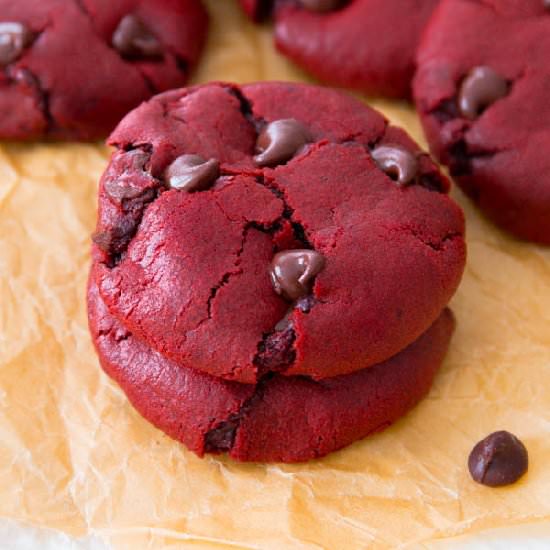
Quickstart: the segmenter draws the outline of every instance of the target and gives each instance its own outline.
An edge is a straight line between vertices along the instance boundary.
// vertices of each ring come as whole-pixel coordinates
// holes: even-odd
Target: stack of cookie
[[[298,462],[321,456],[392,424],[426,394],[447,350],[455,323],[447,306],[460,281],[465,259],[463,212],[448,196],[449,183],[432,161],[402,130],[389,125],[381,115],[343,93],[314,86],[272,83],[238,86],[217,83],[161,94],[128,115],[109,139],[116,149],[99,189],[99,210],[88,296],[91,330],[103,368],[119,383],[141,415],[198,454],[226,452],[237,460]]]

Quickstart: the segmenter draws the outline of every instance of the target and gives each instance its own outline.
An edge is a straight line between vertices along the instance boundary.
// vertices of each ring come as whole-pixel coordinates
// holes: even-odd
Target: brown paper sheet
[[[550,249],[515,242],[485,221],[457,189],[452,193],[465,208],[468,224],[469,261],[464,281],[452,305],[459,323],[449,356],[431,394],[415,411],[387,431],[316,462],[303,465],[241,465],[222,458],[199,459],[141,419],[118,388],[100,370],[88,335],[84,297],[89,257],[89,239],[95,220],[97,182],[110,152],[102,145],[6,145],[0,146],[0,518],[36,528],[54,528],[74,537],[97,536],[111,549],[180,548],[215,549],[244,548],[326,549],[411,546],[442,549],[444,538],[476,534],[483,530],[537,523],[537,532],[550,530]],[[269,28],[256,30],[242,18],[231,0],[210,0],[213,23],[209,49],[195,80],[223,79],[240,82],[264,79],[306,80],[302,74],[273,52]],[[505,428],[521,436],[532,458],[528,475],[511,489],[491,490],[472,483],[464,464],[472,444],[491,431]],[[417,117],[407,105],[374,102],[395,122],[403,125],[423,143]]]

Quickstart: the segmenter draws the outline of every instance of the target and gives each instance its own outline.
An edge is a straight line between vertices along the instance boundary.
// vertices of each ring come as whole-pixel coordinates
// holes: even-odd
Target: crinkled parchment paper
[[[452,305],[459,323],[449,356],[431,394],[417,409],[386,432],[316,462],[293,466],[236,464],[224,458],[199,459],[141,419],[118,388],[100,370],[88,334],[84,299],[90,239],[95,220],[97,182],[110,154],[104,146],[75,144],[0,145],[0,515],[3,534],[7,524],[57,530],[65,539],[102,541],[100,547],[123,549],[166,548],[226,549],[231,548],[346,549],[398,547],[459,548],[471,543],[482,530],[522,527],[518,533],[536,533],[539,538],[550,530],[550,249],[512,241],[485,221],[457,189],[453,194],[465,208],[468,221],[469,262],[464,281]],[[270,29],[257,30],[243,20],[230,0],[210,0],[213,23],[209,50],[195,80],[306,79],[272,51]],[[471,482],[465,464],[471,446],[490,431],[506,428],[523,438],[532,458],[528,475],[511,489],[491,490]],[[407,105],[376,102],[376,106],[422,141],[418,120]],[[457,543],[444,540],[464,535]]]

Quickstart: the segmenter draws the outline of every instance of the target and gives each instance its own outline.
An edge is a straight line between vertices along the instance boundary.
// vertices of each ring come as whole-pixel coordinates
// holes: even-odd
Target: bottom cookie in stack
[[[386,428],[411,409],[426,395],[445,356],[455,325],[451,311],[447,308],[425,334],[396,356],[378,365],[349,374],[319,381],[300,376],[288,377],[270,373],[254,385],[226,381],[177,364],[167,359],[134,337],[111,315],[101,298],[92,275],[89,286],[88,303],[91,333],[103,368],[122,388],[136,409],[150,422],[197,454],[227,452],[231,458],[241,461],[282,462],[299,462],[320,457]]]

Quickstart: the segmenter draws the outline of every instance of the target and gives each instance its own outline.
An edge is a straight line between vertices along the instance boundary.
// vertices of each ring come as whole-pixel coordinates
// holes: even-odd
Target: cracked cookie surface
[[[199,0],[87,0],[0,0],[0,139],[24,140],[47,139],[67,139],[90,140],[105,138],[128,111],[156,93],[185,84],[191,68],[197,60],[204,43],[207,25],[207,16]],[[13,33],[18,26],[24,30],[23,40]]]
[[[161,94],[126,117],[110,140],[117,148],[100,186],[100,209],[94,249],[95,273],[100,292],[111,313],[136,337],[174,362],[229,380],[251,384],[271,372],[322,379],[348,373],[380,363],[404,349],[429,328],[446,306],[460,281],[465,259],[462,210],[447,196],[448,183],[434,164],[402,130],[389,126],[382,116],[346,94],[313,86],[262,82],[240,88],[227,84],[212,84]],[[281,119],[294,119],[308,132],[308,142],[300,146],[291,159],[272,167],[258,166],[254,161],[256,141],[266,125]],[[268,272],[275,254],[300,249],[302,259],[314,252],[323,258],[322,266],[294,302],[276,293]],[[208,189],[189,193],[167,186],[164,174],[184,154],[218,161],[219,173]],[[397,180],[399,173],[375,161],[371,152],[383,147],[399,151],[396,162],[414,157],[416,174],[406,185]]]
[[[550,10],[542,0],[444,0],[432,18],[418,53],[418,69],[414,85],[415,99],[431,148],[441,161],[448,165],[453,176],[462,188],[496,224],[520,238],[548,245],[550,241],[550,158],[547,152],[550,141],[550,106],[547,98],[550,74],[547,58],[550,47]]]
[[[414,70],[414,55],[423,30],[433,10],[441,0],[350,0],[330,3],[333,8],[318,11],[311,9],[311,5],[322,2],[295,0],[240,0],[244,10],[253,20],[260,21],[273,14],[276,46],[285,55],[316,77],[331,84],[360,90],[368,94],[392,97],[409,97]]]
[[[256,385],[226,381],[175,363],[152,349],[133,335],[110,314],[102,300],[92,275],[89,286],[88,303],[91,333],[103,368],[122,388],[138,411],[148,420],[171,437],[180,441],[198,455],[226,452],[234,459],[242,461],[266,461],[299,462],[324,456],[370,434],[383,430],[408,411],[426,394],[445,355],[454,327],[454,319],[449,310],[445,309],[428,331],[401,353],[381,364],[355,373],[317,382],[304,377],[288,377],[269,373]]]

